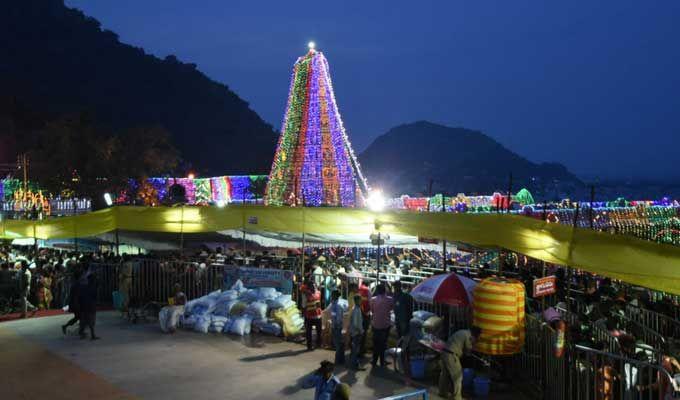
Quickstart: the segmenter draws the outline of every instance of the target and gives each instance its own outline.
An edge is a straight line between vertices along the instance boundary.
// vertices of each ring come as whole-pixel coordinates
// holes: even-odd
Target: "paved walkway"
[[[98,333],[103,339],[99,341],[81,341],[75,335],[61,336],[60,326],[69,318],[65,315],[0,323],[0,386],[3,392],[2,399],[34,399],[38,398],[61,399],[162,399],[189,398],[197,400],[208,399],[267,399],[285,397],[291,399],[311,399],[314,391],[300,389],[299,380],[318,366],[321,360],[332,359],[333,353],[329,351],[306,352],[302,346],[282,341],[278,338],[256,335],[245,338],[228,335],[194,333],[190,331],[180,331],[173,335],[162,335],[156,324],[132,325],[120,319],[115,311],[98,314]],[[415,390],[403,385],[402,378],[389,370],[351,372],[339,367],[336,373],[342,381],[352,385],[352,399],[374,399]],[[519,397],[508,393],[493,396],[494,399],[513,399]]]

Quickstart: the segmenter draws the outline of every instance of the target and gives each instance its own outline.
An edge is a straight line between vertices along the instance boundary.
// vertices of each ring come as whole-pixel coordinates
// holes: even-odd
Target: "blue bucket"
[[[470,389],[473,387],[473,383],[475,376],[475,370],[471,368],[465,368],[463,371],[463,387],[466,389]]]
[[[490,379],[487,377],[479,376],[475,377],[473,383],[475,396],[480,397],[487,397],[490,391]]]
[[[424,358],[414,358],[410,360],[411,374],[412,378],[417,379],[423,379],[425,376],[425,371],[426,363]]]
[[[118,291],[113,291],[112,294],[113,305],[115,310],[122,311],[124,299],[124,297],[122,293]]]

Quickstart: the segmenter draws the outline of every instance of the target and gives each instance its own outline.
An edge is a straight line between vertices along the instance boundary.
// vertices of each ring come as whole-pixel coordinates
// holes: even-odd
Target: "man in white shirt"
[[[32,311],[31,317],[37,312],[37,308],[29,302],[28,298],[30,295],[30,288],[32,276],[27,263],[25,259],[20,262],[22,272],[21,273],[21,282],[20,282],[22,301],[22,311],[21,318],[26,318],[26,314],[29,309]]]

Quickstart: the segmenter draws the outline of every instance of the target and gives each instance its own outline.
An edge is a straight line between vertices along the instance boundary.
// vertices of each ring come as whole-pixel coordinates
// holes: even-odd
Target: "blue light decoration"
[[[255,197],[253,195],[250,191],[251,183],[249,176],[230,176],[229,178],[231,190],[231,198],[232,202],[241,202],[251,200]]]
[[[168,178],[162,177],[158,177],[154,178],[150,178],[146,181],[155,189],[157,193],[158,203],[162,203],[167,197],[168,191]]]
[[[333,91],[327,60],[322,53],[310,48],[309,52],[297,60],[293,68],[291,83],[281,134],[279,139],[266,190],[265,203],[271,205],[343,206],[352,207],[361,204],[363,195],[367,192],[368,188],[344,129]]]

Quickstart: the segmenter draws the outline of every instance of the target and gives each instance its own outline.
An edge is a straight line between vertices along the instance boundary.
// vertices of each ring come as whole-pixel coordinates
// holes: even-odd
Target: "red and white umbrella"
[[[473,300],[472,293],[474,288],[477,283],[474,280],[452,273],[433,276],[419,283],[410,293],[414,300],[419,302],[443,304],[457,306],[467,306],[472,304]]]

